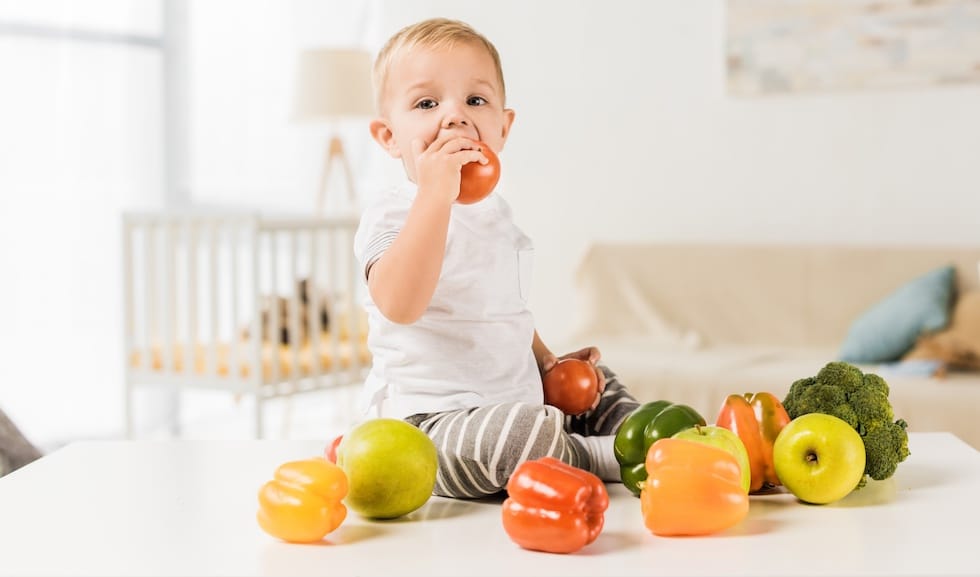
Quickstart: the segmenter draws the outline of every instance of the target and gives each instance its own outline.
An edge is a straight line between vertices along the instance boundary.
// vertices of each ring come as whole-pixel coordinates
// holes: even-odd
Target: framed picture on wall
[[[915,87],[972,83],[980,83],[980,0],[728,0],[726,6],[726,67],[728,92],[733,95],[756,95]]]

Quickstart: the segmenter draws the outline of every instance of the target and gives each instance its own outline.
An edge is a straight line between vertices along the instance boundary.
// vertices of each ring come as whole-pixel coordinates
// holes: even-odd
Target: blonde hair
[[[375,93],[376,108],[380,111],[387,80],[392,64],[399,54],[420,46],[437,49],[450,49],[458,43],[471,43],[484,46],[492,59],[495,67],[503,101],[506,93],[500,57],[494,45],[484,36],[464,22],[445,18],[432,18],[409,25],[396,32],[385,44],[376,57],[373,68],[373,81]]]

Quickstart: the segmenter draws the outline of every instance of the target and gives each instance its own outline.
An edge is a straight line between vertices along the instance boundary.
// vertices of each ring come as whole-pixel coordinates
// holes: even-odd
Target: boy
[[[369,345],[374,361],[361,398],[371,415],[404,419],[429,434],[437,447],[440,462],[434,494],[462,498],[484,497],[502,491],[515,468],[523,461],[551,456],[615,482],[621,478],[611,445],[618,425],[638,404],[608,370],[596,365],[600,355],[594,346],[564,356],[592,362],[599,380],[599,392],[592,408],[581,416],[566,416],[557,408],[543,404],[542,375],[558,361],[538,336],[528,307],[532,242],[513,222],[508,204],[495,192],[474,205],[457,204],[461,166],[471,162],[488,163],[476,140],[499,152],[504,147],[515,113],[505,107],[505,88],[498,52],[487,39],[462,22],[435,18],[406,27],[394,35],[380,51],[373,71],[379,117],[370,123],[371,135],[392,157],[401,160],[409,182],[381,195],[363,214],[353,247],[368,284]]]

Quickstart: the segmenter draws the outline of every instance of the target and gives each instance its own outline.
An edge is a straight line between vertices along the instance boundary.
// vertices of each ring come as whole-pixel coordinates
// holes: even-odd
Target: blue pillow
[[[949,323],[950,307],[954,292],[955,270],[953,266],[945,266],[929,272],[905,284],[866,311],[852,323],[839,354],[840,360],[853,363],[875,363],[896,361],[912,348],[921,334],[941,330]]]

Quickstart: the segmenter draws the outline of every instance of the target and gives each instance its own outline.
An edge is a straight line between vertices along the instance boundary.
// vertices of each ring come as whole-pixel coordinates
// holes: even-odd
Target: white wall
[[[492,38],[502,53],[510,102],[518,118],[505,152],[502,190],[538,246],[533,303],[542,335],[553,347],[567,338],[574,323],[573,269],[589,243],[598,240],[692,240],[746,242],[980,244],[980,131],[980,86],[748,99],[729,98],[724,92],[724,0],[495,0],[303,0],[238,3],[226,0],[197,7],[189,38],[200,49],[189,73],[191,94],[207,93],[209,100],[192,102],[189,193],[193,201],[272,205],[283,210],[311,208],[327,128],[289,124],[290,63],[299,47],[337,43],[364,44],[375,50],[397,27],[436,14],[465,19]],[[0,373],[0,403],[32,437],[45,441],[118,428],[121,422],[117,324],[115,224],[119,207],[133,202],[129,195],[160,197],[160,179],[158,117],[141,112],[161,93],[141,50],[136,62],[108,60],[107,77],[51,75],[52,69],[80,74],[106,57],[100,44],[74,50],[52,42],[35,61],[10,53],[28,80],[12,80],[4,97],[58,104],[42,115],[9,106],[0,143],[0,182],[6,187],[0,197],[0,264],[15,279],[0,284],[0,300],[9,308],[0,344],[8,359]],[[349,148],[363,187],[396,177],[400,169],[362,134]],[[58,126],[83,134],[112,135],[120,150],[66,137]],[[57,366],[47,367],[52,329],[59,335]],[[89,90],[110,87],[108,100]],[[80,344],[103,343],[90,351]]]
[[[494,40],[503,59],[510,106],[517,110],[517,120],[503,156],[502,191],[513,206],[519,222],[537,242],[533,306],[542,335],[548,343],[565,341],[574,325],[573,270],[584,249],[595,240],[681,240],[742,242],[979,244],[980,235],[980,86],[742,99],[727,96],[724,89],[724,0],[586,1],[568,2],[420,0],[384,3],[383,20],[388,33],[412,21],[434,15],[464,19]]]
[[[369,48],[376,35],[381,6],[377,0],[288,0],[251,0],[245,4],[237,0],[213,0],[189,3],[188,65],[187,69],[189,124],[187,195],[192,203],[228,205],[280,212],[313,212],[325,149],[333,128],[325,122],[300,122],[292,119],[297,56],[305,49],[329,47]],[[372,178],[381,155],[369,141],[368,119],[352,119],[335,126],[344,138],[347,153],[365,186],[379,186]],[[346,184],[338,177],[331,181],[331,207],[347,200],[342,193]]]

